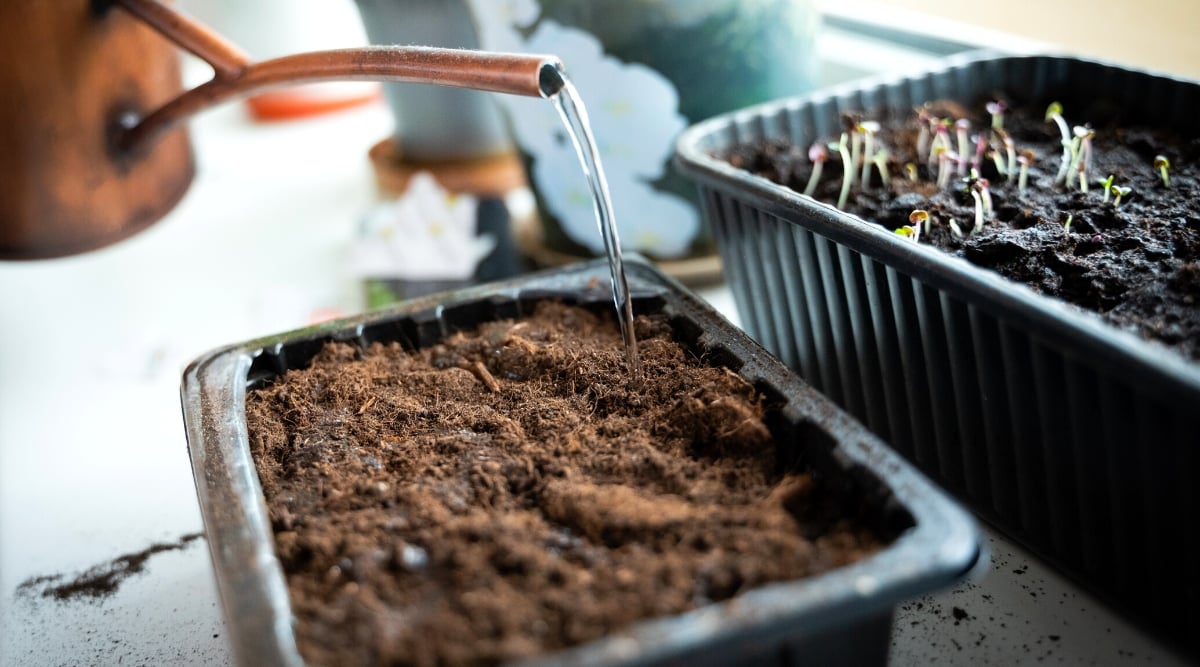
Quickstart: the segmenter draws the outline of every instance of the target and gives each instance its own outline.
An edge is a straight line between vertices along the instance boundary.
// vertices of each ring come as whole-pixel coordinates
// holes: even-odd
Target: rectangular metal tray
[[[677,144],[676,161],[698,186],[741,317],[752,336],[994,525],[1155,631],[1195,652],[1200,648],[1200,587],[1200,539],[1190,525],[1200,513],[1196,476],[1200,469],[1200,365],[1108,325],[1092,314],[1039,294],[928,246],[907,243],[885,229],[736,168],[716,156],[736,144],[782,138],[802,147],[840,132],[840,113],[905,114],[926,101],[947,98],[973,104],[1004,90],[1031,100],[1055,98],[1076,109],[1104,94],[1132,122],[1195,132],[1200,86],[1193,82],[1071,57],[975,54],[947,59],[936,71],[872,79],[732,112],[688,128]]]
[[[666,313],[680,342],[737,372],[764,392],[781,419],[776,437],[793,444],[813,468],[864,498],[879,521],[908,527],[883,551],[858,563],[807,579],[764,586],[727,601],[674,617],[648,621],[599,641],[549,656],[535,664],[652,665],[669,664],[883,664],[887,657],[893,608],[902,600],[950,585],[982,562],[979,536],[969,515],[859,424],[810,387],[739,330],[680,286],[637,257],[626,262],[637,313]],[[229,635],[239,662],[248,665],[302,665],[296,646],[286,583],[274,551],[270,524],[247,441],[244,407],[247,389],[309,362],[326,341],[339,340],[365,346],[377,341],[399,341],[411,347],[427,346],[455,331],[497,318],[519,317],[541,299],[557,299],[598,308],[611,307],[606,263],[594,262],[412,301],[395,308],[219,349],[193,362],[184,373],[181,393],[192,467]]]

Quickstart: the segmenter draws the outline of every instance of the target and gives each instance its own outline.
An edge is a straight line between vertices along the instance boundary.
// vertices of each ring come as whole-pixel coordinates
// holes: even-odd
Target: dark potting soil
[[[1009,109],[1003,122],[1018,151],[1032,150],[1036,160],[1028,170],[1027,189],[1020,193],[1017,178],[1007,179],[989,158],[982,161],[979,175],[987,179],[994,209],[981,231],[959,239],[947,224],[953,217],[965,234],[974,227],[975,203],[965,182],[956,177],[945,189],[936,187],[936,169],[917,157],[918,117],[876,118],[883,126],[879,136],[889,153],[890,187],[885,190],[875,169],[866,192],[855,186],[845,210],[894,231],[908,224],[914,209],[928,210],[932,220],[932,233],[921,232],[920,240],[1045,293],[1099,314],[1110,323],[1169,346],[1190,359],[1200,361],[1200,166],[1200,140],[1157,130],[1122,125],[1121,111],[1100,103],[1063,112],[1069,126],[1088,125],[1096,131],[1087,193],[1055,183],[1062,156],[1061,136],[1056,124],[1044,120],[1046,105]],[[807,148],[778,143],[740,146],[725,156],[732,164],[802,192],[812,171]],[[983,102],[969,109],[949,101],[928,104],[929,111],[940,118],[970,119],[972,137],[992,124]],[[838,201],[843,171],[836,151],[832,151],[814,197],[831,205]],[[1112,193],[1106,203],[1100,181],[1112,175],[1114,185],[1133,188],[1116,207]],[[1169,186],[1165,186],[1153,162],[1159,154],[1170,159]],[[916,180],[908,178],[906,164],[917,165]],[[954,147],[958,144],[953,127],[949,134]],[[874,119],[868,111],[861,119]]]
[[[93,566],[64,582],[65,575],[59,574],[37,576],[22,582],[17,589],[18,596],[36,593],[42,597],[64,602],[78,600],[100,600],[113,596],[127,579],[143,572],[149,559],[156,554],[184,549],[194,541],[204,537],[201,532],[182,536],[178,541],[171,543],[155,543],[137,552],[121,555],[107,562]]]
[[[288,581],[301,654],[316,664],[493,664],[587,642],[642,619],[670,615],[730,597],[763,583],[807,577],[852,562],[882,548],[857,506],[793,463],[802,442],[778,448],[763,420],[768,408],[754,388],[729,370],[706,365],[674,341],[664,318],[636,318],[645,380],[630,380],[615,323],[583,309],[545,302],[530,319],[489,323],[418,352],[378,343],[365,352],[337,342],[327,346],[307,369],[292,371],[246,399],[250,442],[273,525],[276,549]]]

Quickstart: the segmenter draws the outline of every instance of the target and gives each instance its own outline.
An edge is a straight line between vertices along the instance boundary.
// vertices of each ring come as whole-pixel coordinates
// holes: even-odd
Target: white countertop
[[[213,347],[304,325],[320,309],[354,312],[363,307],[358,288],[344,262],[354,223],[375,197],[366,150],[390,131],[391,120],[379,104],[306,120],[264,125],[251,122],[235,104],[198,117],[191,126],[197,155],[197,179],[179,207],[147,232],[113,247],[73,258],[27,263],[0,263],[0,589],[0,665],[149,664],[228,664],[231,660],[204,540],[151,557],[144,573],[129,578],[114,595],[95,601],[59,602],[15,591],[31,577],[62,574],[67,578],[115,557],[202,531],[180,414],[178,384],[185,363]],[[974,583],[899,610],[892,651],[894,664],[1017,664],[1044,661],[1072,664],[1176,664],[1174,656],[1002,538],[988,534],[994,568]],[[723,285],[700,293],[737,321],[729,291]]]

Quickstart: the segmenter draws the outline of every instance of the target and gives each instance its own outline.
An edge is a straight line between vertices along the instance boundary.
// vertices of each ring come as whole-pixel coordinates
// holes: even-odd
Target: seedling
[[[965,164],[966,157],[969,153],[969,132],[971,124],[966,118],[955,121],[955,126],[957,139],[959,160],[957,167],[957,172],[960,176],[965,173],[966,163]]]
[[[980,132],[974,139],[976,146],[975,154],[972,161],[972,166],[974,170],[978,171],[982,169],[982,163],[985,157],[989,154],[988,147],[988,137],[986,133]],[[995,151],[990,152],[994,157]],[[1001,166],[997,162],[997,167]]]
[[[1073,219],[1073,214],[1069,214],[1063,226],[1064,234],[1070,234],[1070,227],[1072,223]]]
[[[955,237],[959,238],[963,238],[964,234],[962,231],[955,218],[951,217],[948,222],[948,225]]]
[[[1006,109],[1006,105],[1002,100],[998,100],[987,103],[985,107],[987,112],[991,115],[991,127],[994,129],[1002,129],[1004,122],[1004,112]]]
[[[890,176],[888,170],[887,163],[889,156],[889,152],[885,149],[880,149],[875,155],[872,160],[880,175],[881,182],[886,191],[890,187]]]
[[[1008,132],[1001,128],[993,128],[993,131],[1000,140],[1005,150],[1006,159],[1004,163],[1004,168],[1000,168],[1000,164],[997,160],[997,166],[1000,174],[1006,176],[1009,183],[1015,177],[1017,166],[1017,162],[1015,144]]]
[[[1026,190],[1028,173],[1028,167],[1035,162],[1036,158],[1033,151],[1028,149],[1020,152],[1016,159],[1019,166],[1018,187],[1019,192],[1023,194]]]
[[[918,157],[926,154],[930,151],[931,128],[937,121],[936,117],[929,113],[925,107],[916,109],[918,117],[918,136],[916,144],[916,154]]]
[[[915,209],[910,213],[909,218],[910,222],[919,232],[923,225],[927,233],[931,232],[931,217],[927,210],[920,209]]]
[[[818,142],[813,144],[809,149],[808,156],[813,165],[810,177],[803,194],[811,196],[815,190],[823,170],[823,164],[828,158],[829,154],[826,146]]]
[[[854,166],[851,160],[851,156],[847,146],[848,140],[848,134],[843,132],[838,143],[833,148],[838,151],[841,157],[843,165],[843,176],[842,185],[837,205],[838,209],[844,209],[849,194],[854,172]]]
[[[909,180],[914,183],[918,181],[919,173],[917,165],[911,162],[904,164],[905,171]]]
[[[880,123],[873,121],[864,121],[859,124],[857,129],[863,135],[863,158],[861,176],[861,186],[864,190],[868,187],[870,172],[873,163],[875,152],[874,141],[875,143],[875,136],[881,128]]]
[[[993,204],[989,188],[989,183],[988,179],[982,178],[974,178],[971,187],[973,191],[979,192],[983,207],[983,212],[986,217],[991,217],[993,213]]]
[[[928,161],[931,166],[940,162],[940,156],[946,151],[951,151],[951,146],[949,136],[949,127],[950,123],[949,119],[937,120],[934,129],[934,135],[930,147],[930,152],[928,157]]]
[[[1114,208],[1119,206],[1122,198],[1127,196],[1133,192],[1132,188],[1113,185],[1111,189],[1114,198],[1113,201]]]
[[[952,150],[946,147],[940,147],[937,149],[938,163],[938,171],[937,184],[939,188],[945,188],[949,183],[952,170],[950,164],[958,162],[958,155]]]
[[[1064,181],[1067,176],[1072,156],[1072,138],[1070,130],[1062,114],[1063,109],[1061,103],[1053,102],[1048,106],[1045,117],[1046,122],[1055,122],[1060,130],[1063,152],[1062,163],[1055,179],[1055,184]]]
[[[1156,155],[1153,162],[1153,167],[1159,171],[1164,187],[1169,187],[1169,174],[1170,162],[1167,157],[1160,155]]]
[[[920,232],[919,227],[910,226],[903,226],[893,231],[896,234],[902,236],[915,243],[919,243],[919,238]]]
[[[1114,175],[1110,174],[1106,179],[1100,182],[1103,192],[1103,203],[1107,203],[1109,200],[1114,179]]]
[[[1080,178],[1080,188],[1083,193],[1087,194],[1086,174],[1091,162],[1091,141],[1095,131],[1085,126],[1075,126],[1073,130],[1074,136],[1071,146],[1072,157],[1067,178],[1067,187],[1070,188],[1072,175],[1077,174]]]
[[[970,192],[974,201],[975,209],[975,222],[971,234],[977,233],[983,228],[984,222],[984,209],[981,195],[978,190],[972,188]]]

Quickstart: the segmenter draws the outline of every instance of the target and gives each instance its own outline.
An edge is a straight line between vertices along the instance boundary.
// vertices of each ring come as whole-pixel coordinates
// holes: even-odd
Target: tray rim
[[[914,525],[884,550],[857,563],[811,578],[773,584],[748,591],[733,599],[674,616],[643,621],[601,640],[539,658],[530,664],[647,664],[715,642],[730,642],[743,632],[775,636],[797,623],[802,635],[889,610],[903,599],[935,590],[986,569],[987,559],[976,523],[969,513],[851,417],[813,389],[718,313],[642,258],[634,256],[626,264],[635,291],[670,301],[683,315],[711,317],[719,342],[752,351],[739,373],[749,378],[775,374],[787,378],[782,389],[789,398],[785,410],[820,411],[827,427],[846,430],[851,436],[831,453],[848,468],[860,468],[877,477],[914,520]],[[390,308],[219,348],[194,360],[183,373],[181,394],[189,455],[218,588],[234,651],[241,664],[303,665],[292,630],[286,583],[274,551],[265,504],[249,452],[244,416],[247,375],[255,356],[293,341],[323,339],[352,339],[366,327],[441,308],[447,300],[518,295],[525,290],[580,294],[580,288],[607,274],[607,263],[597,260],[497,283],[416,299]],[[561,280],[574,281],[575,289],[565,289]]]

